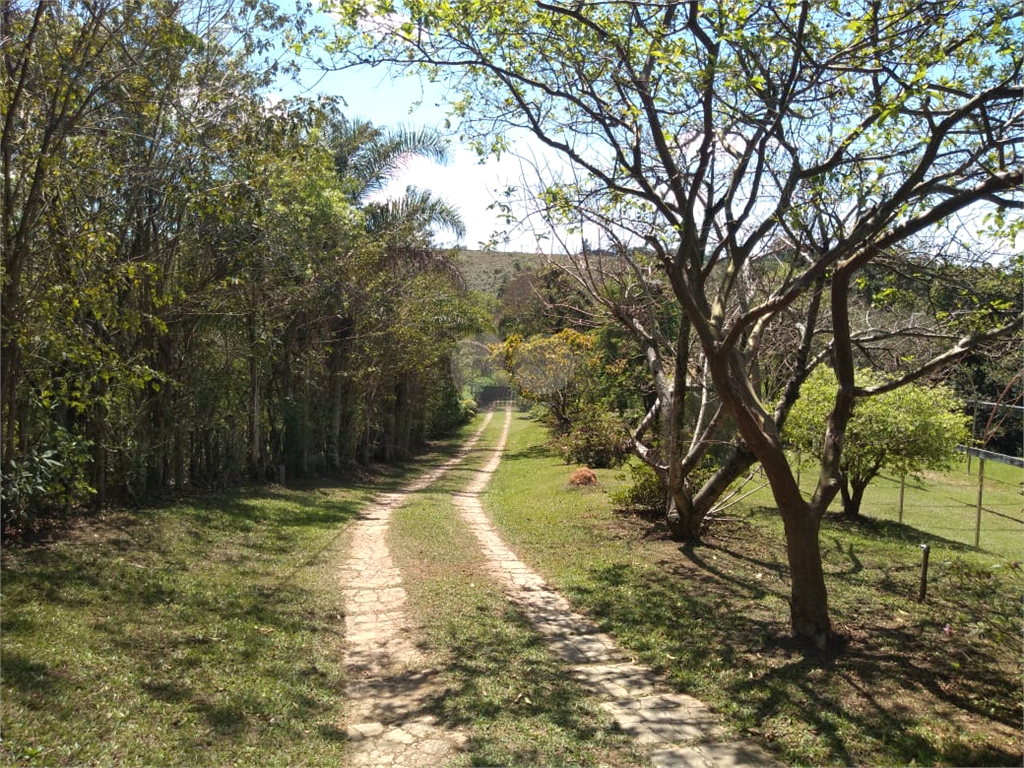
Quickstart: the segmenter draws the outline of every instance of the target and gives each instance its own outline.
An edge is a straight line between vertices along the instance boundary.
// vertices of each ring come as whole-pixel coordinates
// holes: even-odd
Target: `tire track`
[[[386,540],[392,515],[410,494],[425,489],[465,459],[491,421],[494,411],[487,414],[482,425],[450,460],[397,491],[377,496],[354,526],[349,555],[340,573],[344,588],[347,689],[348,716],[346,734],[352,745],[348,763],[353,766],[393,766],[400,768],[442,764],[451,760],[466,742],[466,734],[444,727],[430,710],[444,691],[437,670],[426,668],[424,657],[417,644],[417,630],[406,611],[407,597],[399,571],[393,561]]]
[[[571,664],[574,677],[595,697],[623,731],[649,750],[652,766],[693,766],[697,768],[734,768],[779,765],[771,755],[752,742],[725,740],[726,732],[715,715],[704,703],[689,695],[670,692],[650,669],[628,660],[611,638],[586,617],[573,611],[570,603],[518,558],[501,538],[481,506],[480,495],[499,464],[511,425],[511,409],[507,407],[502,434],[490,460],[476,474],[464,491],[453,495],[455,506],[481,546],[494,579],[503,586],[509,600],[521,610],[555,655]]]

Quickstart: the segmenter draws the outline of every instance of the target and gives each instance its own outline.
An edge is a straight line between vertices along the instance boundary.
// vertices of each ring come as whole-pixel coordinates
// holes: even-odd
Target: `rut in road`
[[[694,697],[670,691],[649,669],[629,661],[613,641],[518,558],[497,533],[481,506],[480,495],[498,466],[511,425],[511,408],[506,406],[501,437],[490,458],[462,492],[453,494],[453,503],[481,546],[492,576],[546,642],[553,653],[571,664],[574,676],[637,744],[650,750],[650,765],[722,768],[777,765],[771,755],[752,742],[726,739],[726,732],[709,708]],[[422,670],[423,658],[410,639],[415,631],[403,609],[406,596],[384,540],[389,519],[408,493],[427,487],[467,455],[492,417],[489,412],[484,424],[453,459],[396,494],[387,494],[355,532],[347,574],[354,586],[345,590],[350,709],[349,737],[355,741],[352,764],[361,766],[438,765],[453,759],[465,742],[466,734],[443,727],[434,716],[422,713],[427,702],[443,694],[436,670]]]

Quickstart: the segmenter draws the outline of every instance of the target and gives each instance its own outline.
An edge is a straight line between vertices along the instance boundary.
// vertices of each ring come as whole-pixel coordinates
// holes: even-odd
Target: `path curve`
[[[464,491],[453,495],[454,503],[481,546],[493,577],[504,587],[507,597],[521,610],[555,655],[571,664],[573,675],[601,704],[623,731],[633,737],[639,745],[649,748],[651,765],[702,768],[732,768],[779,765],[771,755],[751,741],[724,741],[725,730],[706,704],[691,696],[668,691],[650,669],[627,660],[613,640],[586,617],[573,611],[569,602],[517,557],[501,538],[481,506],[480,495],[499,464],[511,425],[511,409],[507,406],[502,434],[490,460],[476,474]]]
[[[392,766],[399,768],[446,764],[455,756],[467,740],[464,733],[443,727],[427,709],[444,692],[436,670],[424,669],[425,659],[414,641],[416,628],[405,610],[407,595],[401,584],[401,575],[391,557],[386,540],[392,514],[409,495],[426,488],[466,458],[493,417],[493,411],[486,415],[483,424],[452,458],[396,492],[381,494],[371,502],[366,513],[355,523],[348,558],[341,571],[345,609],[347,736],[352,745],[348,758],[352,766]]]

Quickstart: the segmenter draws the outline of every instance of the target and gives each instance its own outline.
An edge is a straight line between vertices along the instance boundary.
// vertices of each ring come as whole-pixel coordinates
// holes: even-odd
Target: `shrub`
[[[442,389],[437,406],[430,416],[429,435],[433,438],[441,437],[451,433],[460,426],[468,422],[477,413],[477,406],[475,400],[462,394],[450,383]]]
[[[667,487],[655,471],[648,465],[638,462],[634,462],[629,466],[632,484],[628,487],[611,495],[611,499],[616,508],[625,511],[642,514],[660,514],[664,512],[667,501]]]
[[[613,414],[601,410],[596,406],[591,406],[573,414],[568,430],[555,435],[553,439],[554,447],[567,463],[578,463],[594,468],[610,468],[622,465],[630,455],[629,433],[621,418]]]
[[[36,519],[64,511],[71,506],[85,501],[95,492],[86,479],[92,442],[74,436],[62,428],[57,428],[52,446],[29,451],[21,459],[4,470],[0,487],[0,520],[4,529],[16,529],[31,525]]]

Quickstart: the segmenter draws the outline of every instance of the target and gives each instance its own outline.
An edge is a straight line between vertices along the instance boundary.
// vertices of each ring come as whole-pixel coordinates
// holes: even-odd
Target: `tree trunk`
[[[831,634],[827,594],[822,565],[819,539],[820,519],[802,499],[797,504],[787,505],[781,509],[786,534],[787,552],[791,575],[791,624],[793,633],[797,637],[808,639],[819,649],[823,648]]]
[[[699,539],[704,516],[699,514],[696,510],[682,465],[687,452],[685,432],[686,426],[685,414],[687,390],[687,365],[689,356],[690,324],[685,317],[680,320],[675,361],[671,383],[661,395],[665,401],[662,411],[662,440],[665,450],[668,469],[668,502],[665,519],[675,541],[695,541]]]
[[[184,428],[181,420],[175,422],[174,432],[173,457],[173,473],[175,488],[175,493],[179,495],[182,493],[185,483],[185,443]]]
[[[341,466],[341,456],[342,448],[341,443],[343,403],[344,395],[342,377],[336,372],[332,372],[329,377],[328,384],[328,393],[329,412],[326,442],[326,462],[328,470],[333,471],[339,470]]]
[[[682,466],[684,455],[683,401],[685,397],[685,390],[676,387],[665,409],[663,436],[663,443],[666,447],[668,470],[667,476],[668,496],[666,514],[666,520],[674,540],[681,541],[695,541],[699,539],[704,515],[699,514],[693,503],[692,496]]]
[[[383,419],[383,432],[382,443],[383,459],[385,463],[391,463],[395,458],[395,443],[397,419],[396,413],[398,406],[397,398],[391,398],[386,406],[387,410]]]
[[[864,493],[869,480],[853,479],[842,483],[840,491],[843,505],[843,512],[846,517],[856,519],[860,519],[860,509]]]
[[[791,625],[794,636],[811,642],[819,649],[824,647],[831,633],[827,594],[822,567],[819,536],[822,513],[831,497],[824,492],[815,496],[820,505],[809,504],[804,498],[788,462],[783,445],[771,417],[764,411],[750,386],[745,373],[743,356],[734,350],[729,356],[709,356],[716,389],[736,421],[738,429],[748,449],[757,456],[768,479],[784,524],[791,577]]]
[[[673,540],[678,541],[699,541],[704,516],[697,513],[688,492],[684,487],[670,490],[666,518]]]
[[[259,424],[259,378],[258,363],[255,354],[251,354],[249,360],[250,390],[248,408],[248,457],[249,471],[254,479],[258,479],[262,476],[261,447]]]
[[[8,339],[3,348],[3,353],[0,357],[2,364],[2,379],[0,379],[0,387],[2,394],[0,401],[3,416],[0,420],[0,431],[2,431],[0,464],[6,469],[10,463],[14,462],[17,452],[18,437],[20,433],[18,387],[21,371],[20,362],[21,350],[15,339]],[[12,333],[9,324],[5,330],[8,334]]]

